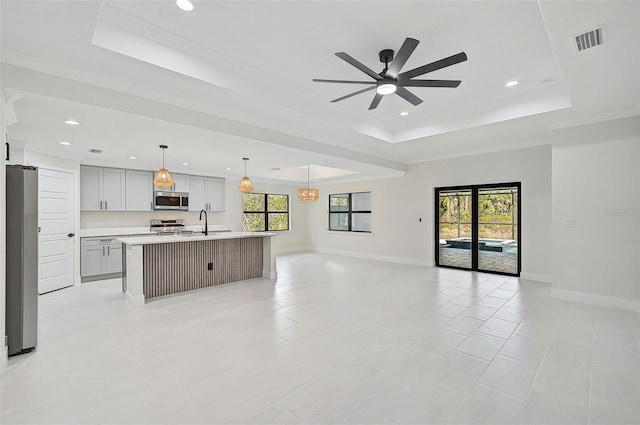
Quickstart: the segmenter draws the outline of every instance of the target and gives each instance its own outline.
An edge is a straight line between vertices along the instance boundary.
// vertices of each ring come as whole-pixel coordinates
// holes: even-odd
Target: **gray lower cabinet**
[[[122,273],[122,243],[116,240],[122,236],[117,237],[91,238],[81,238],[81,281],[85,281],[98,280],[106,278],[119,277]]]

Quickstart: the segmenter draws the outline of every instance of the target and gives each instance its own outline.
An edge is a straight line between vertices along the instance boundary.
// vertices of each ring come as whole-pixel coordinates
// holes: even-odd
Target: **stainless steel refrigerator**
[[[32,351],[37,346],[38,268],[38,172],[36,167],[17,165],[6,165],[6,330],[9,356]]]

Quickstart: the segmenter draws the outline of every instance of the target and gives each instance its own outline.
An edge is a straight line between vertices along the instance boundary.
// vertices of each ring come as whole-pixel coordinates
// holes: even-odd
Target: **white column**
[[[143,245],[126,245],[126,289],[125,294],[128,301],[133,307],[145,305],[145,298],[143,290]]]
[[[263,240],[263,277],[274,280],[277,279],[276,260],[276,256],[275,237],[271,236],[266,236],[262,238]]]

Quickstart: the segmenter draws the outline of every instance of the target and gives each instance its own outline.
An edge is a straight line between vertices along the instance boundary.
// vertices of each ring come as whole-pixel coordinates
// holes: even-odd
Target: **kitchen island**
[[[123,290],[129,302],[134,306],[143,306],[148,299],[227,283],[261,277],[272,279],[277,278],[275,255],[275,233],[253,232],[227,232],[207,235],[131,237],[120,239],[123,245]]]

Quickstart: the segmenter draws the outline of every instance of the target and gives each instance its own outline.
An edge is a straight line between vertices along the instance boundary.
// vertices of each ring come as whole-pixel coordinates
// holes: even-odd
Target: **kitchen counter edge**
[[[178,235],[172,236],[154,236],[132,237],[119,239],[119,241],[126,245],[141,245],[167,243],[198,241],[209,240],[232,239],[259,237],[272,237],[277,235],[276,233],[260,232],[226,232],[224,233],[217,233],[206,236],[202,235],[194,236],[182,236]]]

